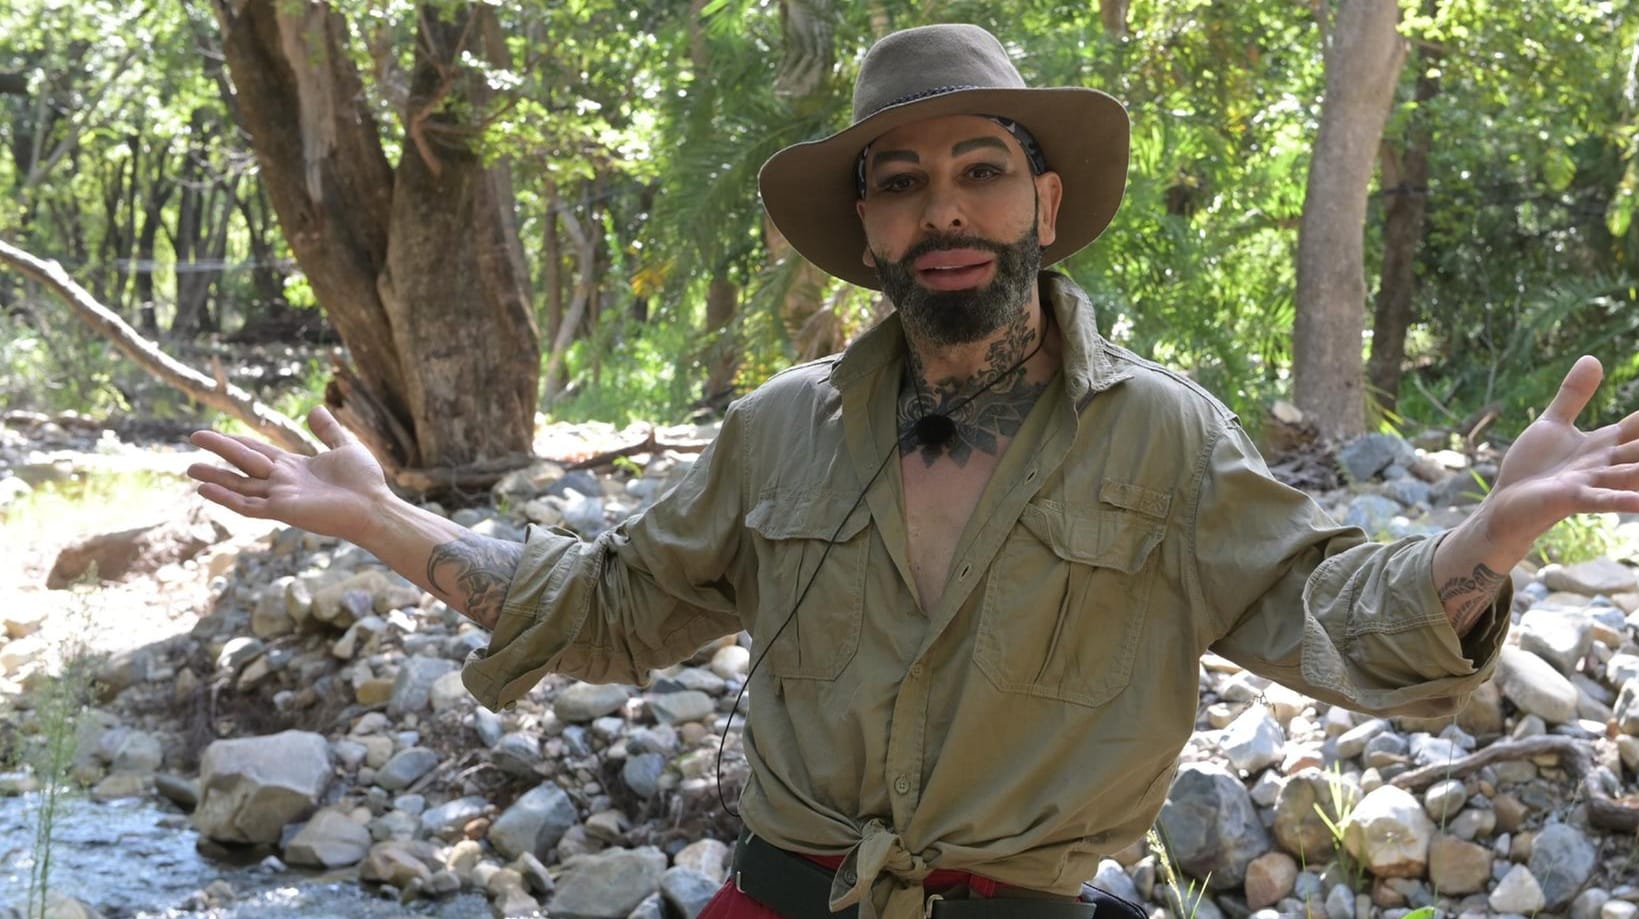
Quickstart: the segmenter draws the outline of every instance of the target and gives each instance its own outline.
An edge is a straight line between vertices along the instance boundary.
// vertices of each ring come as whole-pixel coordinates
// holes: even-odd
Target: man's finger
[[[186,471],[190,477],[202,483],[218,485],[240,495],[261,497],[265,495],[268,485],[266,480],[253,478],[236,473],[230,470],[206,464],[191,464]]]
[[[309,413],[308,422],[311,429],[328,448],[335,449],[356,442],[354,435],[343,426],[325,406],[319,404]]]
[[[265,498],[245,496],[217,484],[208,483],[199,486],[196,491],[201,497],[220,505],[243,516],[252,517],[267,517]]]
[[[211,431],[196,431],[190,438],[190,442],[202,449],[214,453],[251,476],[264,477],[271,471],[273,464],[272,459],[264,453],[248,445],[240,439]]]
[[[1564,379],[1555,397],[1544,413],[1544,417],[1563,424],[1573,425],[1577,417],[1589,402],[1602,379],[1602,368],[1598,360],[1589,354],[1578,359]]]

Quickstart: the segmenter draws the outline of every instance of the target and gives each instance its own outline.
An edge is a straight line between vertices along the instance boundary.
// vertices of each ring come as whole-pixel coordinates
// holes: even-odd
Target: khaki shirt
[[[1063,365],[1002,458],[959,542],[939,604],[923,610],[912,587],[898,462],[883,462],[895,448],[895,411],[906,346],[893,316],[843,353],[783,372],[730,409],[718,438],[676,489],[650,509],[592,542],[533,528],[489,647],[465,666],[464,683],[491,709],[523,695],[549,671],[593,681],[640,682],[714,638],[746,628],[756,640],[754,662],[813,577],[796,619],[778,635],[753,675],[745,748],[751,773],[740,807],[750,830],[788,850],[848,856],[833,885],[833,908],[860,903],[862,918],[912,919],[921,913],[920,881],[934,868],[966,869],[1012,885],[1069,894],[1095,873],[1099,857],[1136,841],[1154,822],[1196,719],[1199,658],[1208,649],[1318,699],[1360,710],[1428,715],[1454,711],[1491,670],[1508,624],[1509,590],[1464,641],[1453,633],[1432,579],[1435,538],[1372,544],[1359,529],[1339,526],[1305,495],[1274,480],[1230,411],[1188,379],[1102,340],[1088,298],[1064,276],[1044,273],[1041,290],[1063,333]]]

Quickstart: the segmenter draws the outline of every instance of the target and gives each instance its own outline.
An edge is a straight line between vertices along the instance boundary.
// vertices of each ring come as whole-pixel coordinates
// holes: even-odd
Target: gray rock
[[[284,851],[284,859],[291,864],[332,868],[355,864],[367,855],[373,843],[368,830],[335,809],[325,808],[317,812],[294,837]]]
[[[428,700],[431,708],[435,713],[470,705],[472,698],[466,689],[459,670],[453,670],[436,679],[429,690]]]
[[[359,880],[385,883],[401,890],[416,882],[426,883],[433,871],[420,856],[413,841],[394,839],[377,843],[372,846],[359,867]]]
[[[278,840],[282,826],[313,811],[329,783],[332,769],[328,744],[322,735],[309,732],[287,731],[276,735],[216,741],[206,748],[200,762],[201,799],[193,815],[193,823],[202,835],[223,842],[270,843]]]
[[[620,710],[632,695],[627,686],[612,684],[593,684],[577,682],[558,691],[553,700],[553,712],[559,720],[568,723],[585,723]]]
[[[487,709],[479,707],[473,710],[472,714],[474,730],[485,747],[493,748],[503,735],[504,727],[498,715]]]
[[[1344,826],[1344,844],[1348,851],[1378,877],[1419,877],[1424,873],[1435,828],[1412,793],[1391,785],[1383,785],[1366,794],[1352,812]]]
[[[1406,763],[1409,755],[1409,743],[1405,737],[1393,732],[1385,731],[1372,738],[1366,746],[1363,761],[1367,766],[1379,768]]]
[[[1327,919],[1355,919],[1355,894],[1346,884],[1335,884],[1325,898],[1325,909]]]
[[[659,883],[660,894],[672,915],[680,915],[687,919],[696,919],[718,890],[720,883],[690,868],[672,867],[664,872]]]
[[[1550,589],[1592,596],[1600,595],[1609,596],[1617,593],[1634,591],[1639,585],[1633,569],[1610,558],[1600,558],[1591,561],[1550,569],[1544,573],[1543,581]]]
[[[503,771],[513,775],[525,777],[535,775],[535,767],[541,763],[542,755],[539,740],[533,732],[515,731],[506,734],[500,738],[491,751],[491,762]]]
[[[417,656],[405,659],[399,669],[388,704],[387,712],[390,717],[398,718],[408,713],[420,713],[428,708],[431,688],[439,678],[458,669],[460,664],[446,659]]]
[[[1537,715],[1549,723],[1565,723],[1576,719],[1578,693],[1569,680],[1540,657],[1528,651],[1505,645],[1501,650],[1497,670],[1497,680],[1505,696],[1526,712]]]
[[[1348,730],[1337,737],[1337,754],[1340,759],[1355,759],[1363,756],[1367,744],[1376,736],[1392,728],[1389,722],[1383,719],[1370,719]]]
[[[711,697],[702,692],[691,690],[672,693],[650,694],[645,697],[649,709],[662,724],[675,724],[703,720],[716,712],[716,703]]]
[[[637,850],[617,849],[570,859],[558,877],[556,892],[549,905],[551,915],[565,919],[624,919],[647,897],[656,891],[666,870],[666,856],[657,849],[646,847]]]
[[[1602,888],[1595,887],[1585,890],[1574,899],[1570,909],[1571,919],[1599,919],[1602,908],[1611,898],[1610,893]]]
[[[1622,687],[1613,710],[1613,717],[1619,729],[1628,735],[1639,736],[1639,676],[1628,680]]]
[[[1104,858],[1100,862],[1097,872],[1091,882],[1094,886],[1122,898],[1135,902],[1145,899],[1140,896],[1135,884],[1118,861],[1110,858]]]
[[[185,811],[191,811],[197,806],[199,795],[198,785],[194,782],[181,777],[163,773],[157,773],[154,778],[156,790],[163,796],[175,803]]]
[[[1569,904],[1590,878],[1596,863],[1596,849],[1581,832],[1566,824],[1555,823],[1547,826],[1536,836],[1528,864],[1532,876],[1537,880],[1548,910],[1557,910]]]
[[[1415,478],[1407,477],[1387,482],[1383,487],[1384,494],[1403,505],[1410,507],[1429,504],[1432,492],[1431,486]]]
[[[463,827],[471,821],[484,815],[488,806],[488,800],[480,796],[466,796],[428,809],[420,817],[420,825],[423,832],[433,837],[447,839],[458,835]]]
[[[721,884],[726,878],[731,849],[721,841],[709,838],[704,838],[690,844],[678,852],[673,859],[673,865],[693,869],[713,879],[717,883]]]
[[[1174,860],[1190,875],[1201,878],[1211,877],[1211,886],[1221,889],[1238,886],[1244,882],[1246,869],[1251,860],[1270,848],[1270,841],[1247,791],[1238,778],[1223,767],[1212,763],[1189,763],[1179,770],[1158,819],[1163,835],[1172,846]]]
[[[659,781],[665,769],[666,763],[665,757],[657,753],[646,753],[627,758],[622,770],[622,778],[627,787],[640,797],[646,799],[651,798],[658,793]]]
[[[1488,904],[1493,912],[1531,916],[1543,910],[1547,902],[1537,880],[1526,866],[1515,864],[1499,881],[1489,895]]]
[[[1425,794],[1424,805],[1429,817],[1442,825],[1460,812],[1468,797],[1464,783],[1456,778],[1437,782],[1432,785]]]
[[[1606,681],[1612,685],[1619,687],[1631,680],[1639,677],[1639,654],[1625,653],[1618,653],[1613,655],[1606,664],[1605,675]]]
[[[1442,737],[1437,737],[1426,734],[1417,734],[1410,739],[1409,750],[1413,762],[1418,766],[1449,764],[1465,755],[1459,744]]]
[[[131,731],[126,735],[113,752],[110,768],[112,772],[149,773],[156,771],[163,764],[163,753],[159,739],[153,735],[142,731]]]
[[[1225,728],[1219,745],[1232,766],[1244,774],[1252,774],[1281,761],[1285,738],[1283,730],[1266,708],[1252,705]]]
[[[1356,439],[1338,451],[1337,459],[1352,482],[1365,482],[1393,463],[1409,466],[1416,457],[1415,448],[1397,436],[1378,433],[1370,433]]]
[[[1344,525],[1361,527],[1370,537],[1388,530],[1395,517],[1403,513],[1404,509],[1399,503],[1388,497],[1367,494],[1355,497],[1350,503],[1343,519]]]
[[[496,820],[489,830],[488,838],[497,851],[510,860],[526,852],[546,859],[566,831],[578,822],[579,816],[574,804],[567,794],[553,782],[544,782],[523,795]]]
[[[390,791],[397,791],[408,787],[437,766],[439,762],[439,756],[435,751],[420,747],[411,747],[395,754],[377,771],[376,784]]]
[[[1520,637],[1520,647],[1541,657],[1567,676],[1577,672],[1593,641],[1591,621],[1583,611],[1554,609],[1532,609],[1525,613],[1517,627]]]

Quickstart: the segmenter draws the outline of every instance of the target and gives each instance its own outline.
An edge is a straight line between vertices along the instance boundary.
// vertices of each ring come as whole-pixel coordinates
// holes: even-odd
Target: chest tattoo
[[[940,379],[930,390],[917,386],[913,374],[920,373],[914,351],[901,384],[897,415],[897,426],[902,450],[916,450],[928,468],[946,456],[959,467],[965,466],[975,451],[992,456],[999,455],[1004,442],[1016,434],[1048,383],[1027,383],[1025,367],[1016,365],[1033,338],[1031,330],[1019,321],[988,349],[985,366],[969,377]],[[942,444],[932,445],[919,443],[913,432],[917,422],[928,415],[950,415],[955,433]]]

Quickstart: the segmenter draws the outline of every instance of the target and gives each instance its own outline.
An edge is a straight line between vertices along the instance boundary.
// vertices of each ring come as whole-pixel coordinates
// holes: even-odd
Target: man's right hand
[[[197,490],[202,497],[245,516],[272,519],[316,533],[359,542],[367,540],[371,526],[384,502],[394,500],[381,467],[372,454],[321,405],[309,412],[308,425],[329,450],[314,457],[296,454],[248,437],[224,435],[213,431],[195,431],[190,442],[225,459],[234,469],[196,463],[187,469],[188,475],[201,483]]]

